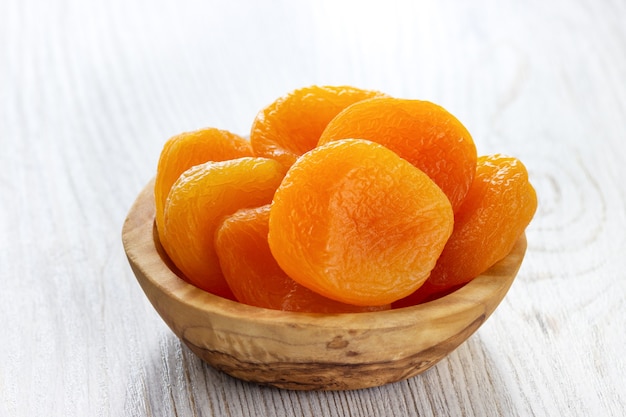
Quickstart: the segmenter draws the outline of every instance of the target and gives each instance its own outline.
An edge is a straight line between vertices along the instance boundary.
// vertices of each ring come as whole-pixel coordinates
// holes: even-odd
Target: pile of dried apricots
[[[159,158],[155,183],[156,227],[161,244],[186,281],[208,292],[243,303],[266,308],[295,311],[333,313],[375,311],[418,304],[445,294],[470,281],[507,255],[530,222],[538,205],[525,167],[518,159],[497,154],[479,157],[471,135],[459,120],[440,106],[427,101],[394,98],[379,92],[344,86],[311,86],[292,91],[261,110],[253,121],[249,140],[224,130],[209,128],[177,135],[166,142]]]

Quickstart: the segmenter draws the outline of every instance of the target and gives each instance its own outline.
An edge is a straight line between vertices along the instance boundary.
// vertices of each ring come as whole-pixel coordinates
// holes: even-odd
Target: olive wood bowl
[[[198,356],[213,367],[239,379],[286,389],[303,390],[347,390],[378,386],[412,377],[428,369],[455,349],[475,332],[497,307],[511,286],[525,254],[526,240],[523,234],[509,255],[487,271],[451,294],[427,303],[388,311],[338,314],[315,314],[280,311],[249,306],[216,296],[199,289],[180,278],[158,241],[154,224],[155,211],[152,181],[139,194],[123,225],[122,236],[128,260],[141,287],[158,313],[175,334]]]

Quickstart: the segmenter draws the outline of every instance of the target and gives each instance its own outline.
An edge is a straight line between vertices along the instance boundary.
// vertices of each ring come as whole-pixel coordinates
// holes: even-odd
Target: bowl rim
[[[155,225],[154,178],[152,178],[141,191],[132,205],[124,222],[122,230],[123,246],[129,262],[134,271],[139,270],[150,284],[176,301],[196,310],[228,317],[237,320],[252,320],[256,323],[281,324],[290,325],[294,323],[330,328],[343,328],[348,320],[354,329],[365,329],[395,327],[402,323],[411,324],[425,320],[431,320],[454,314],[461,314],[469,308],[478,308],[477,300],[492,305],[491,311],[486,312],[487,317],[496,308],[514,281],[525,255],[527,244],[525,233],[521,235],[508,255],[486,271],[452,293],[437,299],[412,306],[380,311],[351,313],[311,313],[277,310],[253,306],[220,297],[202,290],[187,282],[173,271],[172,265],[159,243]],[[146,283],[135,273],[137,279],[144,290]],[[501,294],[492,300],[494,294]]]

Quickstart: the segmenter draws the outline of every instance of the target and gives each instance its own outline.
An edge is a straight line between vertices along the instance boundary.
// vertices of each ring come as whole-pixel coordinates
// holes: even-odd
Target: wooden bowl
[[[122,234],[126,254],[138,281],[153,306],[174,333],[198,356],[212,366],[236,378],[286,389],[303,390],[346,390],[378,386],[412,377],[428,369],[455,349],[481,326],[502,300],[514,280],[526,251],[526,238],[522,236],[508,256],[485,273],[451,294],[434,301],[415,306],[380,312],[340,314],[314,314],[279,311],[254,307],[224,299],[201,290],[180,278],[159,244],[154,225],[155,210],[152,181],[143,190],[132,207],[124,224]]]

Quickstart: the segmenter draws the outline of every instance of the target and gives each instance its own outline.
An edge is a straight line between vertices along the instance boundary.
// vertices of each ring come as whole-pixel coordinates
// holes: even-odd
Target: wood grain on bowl
[[[428,303],[390,311],[328,315],[287,312],[258,308],[234,302],[205,292],[185,282],[162,250],[154,232],[154,210],[153,182],[142,191],[130,211],[123,228],[123,241],[129,262],[141,287],[156,310],[171,329],[193,352],[213,367],[239,379],[293,390],[345,390],[378,386],[412,377],[430,368],[471,336],[493,312],[508,291],[522,262],[526,248],[525,236],[521,237],[510,254],[489,270],[452,294]]]

